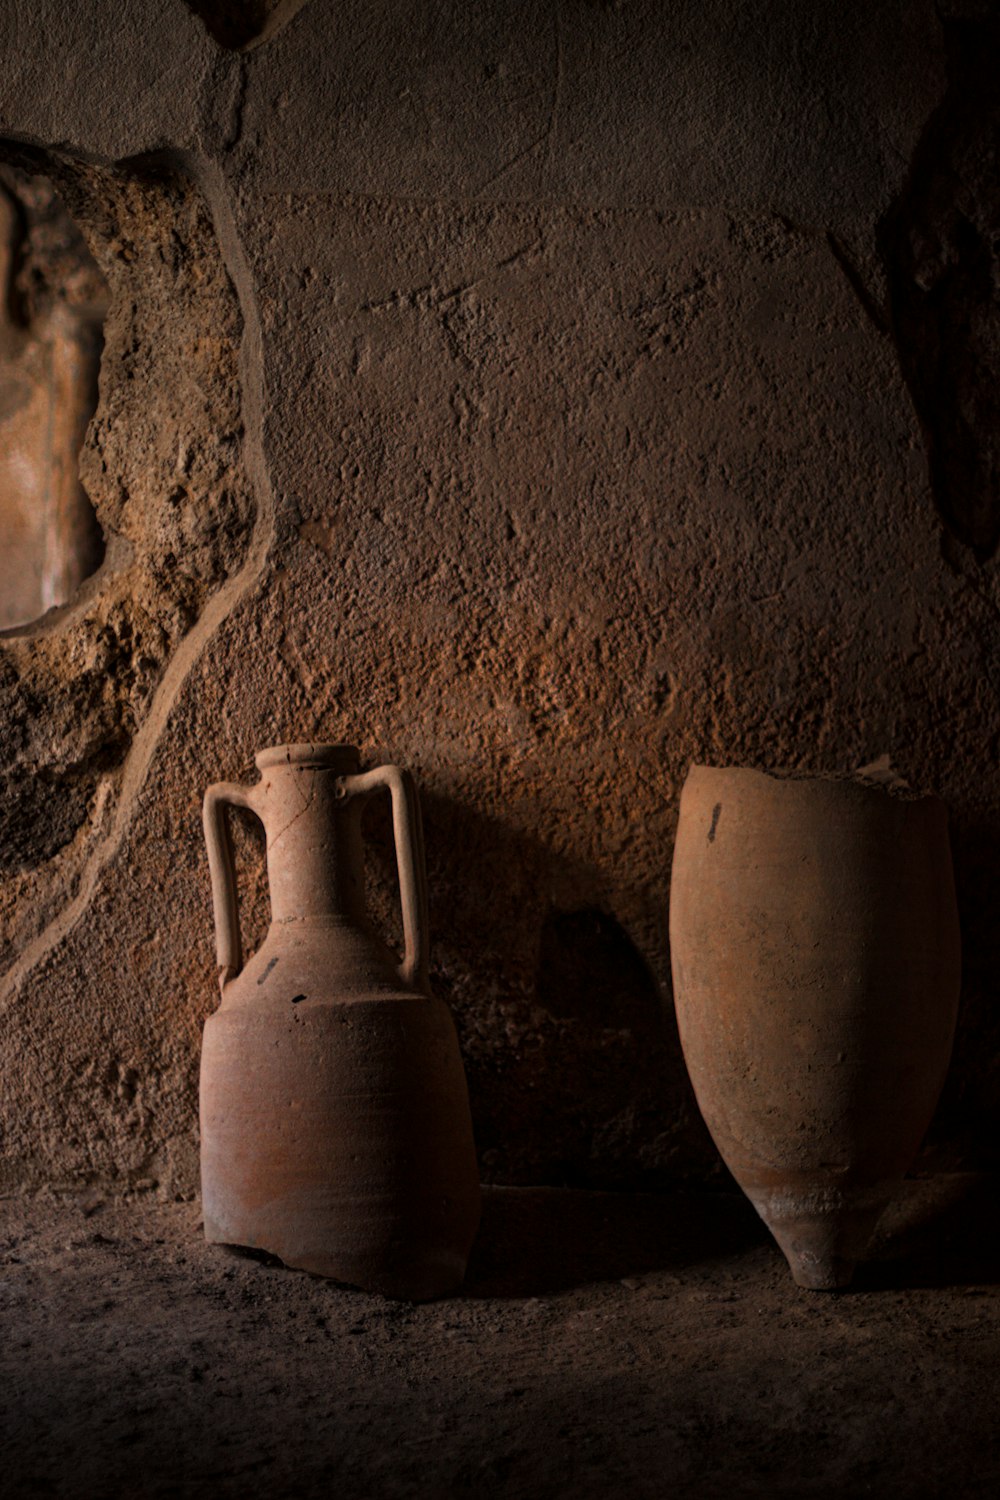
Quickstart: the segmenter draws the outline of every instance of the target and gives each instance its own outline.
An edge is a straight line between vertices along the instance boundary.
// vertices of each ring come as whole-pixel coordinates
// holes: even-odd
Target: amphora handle
[[[416,785],[411,773],[391,764],[370,771],[341,777],[338,784],[345,796],[366,795],[383,788],[388,789],[391,796],[394,834],[403,923],[404,955],[398,973],[404,985],[424,992],[428,991],[429,940],[426,874],[421,813]]]
[[[210,868],[215,926],[218,975],[220,990],[241,971],[243,962],[235,868],[231,836],[225,810],[227,806],[236,806],[250,811],[260,819],[261,814],[252,789],[233,783],[218,783],[209,787],[205,794],[203,806],[203,825]]]

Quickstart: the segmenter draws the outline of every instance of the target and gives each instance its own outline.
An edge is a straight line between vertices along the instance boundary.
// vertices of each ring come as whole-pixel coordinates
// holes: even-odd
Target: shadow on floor
[[[464,1295],[469,1298],[519,1298],[548,1295],[584,1285],[718,1261],[766,1244],[769,1236],[748,1201],[736,1193],[678,1193],[655,1195],[574,1192],[570,1190],[485,1188],[481,1227],[466,1279]]]
[[[675,1193],[660,1195],[585,1193],[556,1189],[508,1189],[484,1188],[483,1219],[465,1283],[464,1297],[474,1299],[534,1297],[655,1272],[714,1265],[774,1245],[749,1202],[739,1193]],[[862,1293],[895,1289],[1000,1286],[1000,1179],[994,1174],[956,1172],[906,1181],[882,1220],[867,1262],[859,1267],[851,1290]]]
[[[935,1288],[1000,1285],[1000,1179],[995,1174],[957,1172],[906,1182],[880,1223],[869,1261],[858,1270],[855,1286],[860,1292],[893,1288]]]

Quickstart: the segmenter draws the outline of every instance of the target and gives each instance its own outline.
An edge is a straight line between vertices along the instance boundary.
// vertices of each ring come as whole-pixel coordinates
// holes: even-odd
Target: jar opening
[[[273,769],[284,765],[303,768],[331,768],[343,773],[353,773],[359,768],[360,758],[358,749],[352,745],[317,743],[299,743],[274,746],[262,750],[255,756],[255,762],[259,770]]]

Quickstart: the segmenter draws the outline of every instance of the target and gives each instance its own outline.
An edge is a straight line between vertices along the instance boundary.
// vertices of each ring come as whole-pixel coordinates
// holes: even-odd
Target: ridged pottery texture
[[[881,1213],[920,1146],[946,1075],[956,1021],[960,962],[959,931],[944,805],[935,798],[906,798],[849,780],[783,779],[746,769],[692,768],[682,793],[671,884],[670,937],[677,1017],[684,1054],[703,1116],[727,1165],[774,1235],[799,1286],[832,1289],[848,1284]]]
[[[263,779],[253,788],[219,785],[206,793],[205,824],[213,878],[223,1004],[205,1025],[201,1074],[201,1159],[204,1226],[209,1241],[268,1250],[287,1264],[391,1296],[421,1301],[456,1289],[461,1283],[479,1219],[480,1193],[465,1078],[454,1027],[446,1007],[426,989],[426,908],[419,810],[411,778],[392,766],[359,775],[357,752],[349,746],[281,746],[256,757]],[[372,930],[365,912],[360,820],[365,801],[381,786],[392,793],[407,952],[401,964]],[[261,950],[242,968],[230,846],[224,809],[232,804],[248,807],[265,823],[273,921]]]

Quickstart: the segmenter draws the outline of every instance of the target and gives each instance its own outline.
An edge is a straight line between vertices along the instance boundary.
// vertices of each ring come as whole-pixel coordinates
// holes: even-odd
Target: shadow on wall
[[[482,1177],[490,1183],[654,1189],[685,1178],[723,1180],[726,1176],[701,1120],[684,1065],[672,1007],[623,925],[593,902],[595,877],[501,821],[477,815],[466,805],[426,791],[422,795],[429,869],[432,985],[455,1016],[466,1064]],[[388,807],[375,802],[366,816],[366,841],[371,854],[369,898],[375,924],[398,940],[393,845]],[[552,888],[580,893],[580,906],[556,910],[548,894]]]
[[[995,84],[1000,66],[1000,18],[977,17],[957,0],[944,0],[942,16],[948,55],[948,89],[920,140],[904,190],[881,226],[880,241],[889,281],[893,326],[901,367],[925,432],[931,484],[938,509],[949,531],[983,560],[993,557],[1000,542],[1000,163],[995,146],[1000,124],[1000,95]]]
[[[496,819],[477,816],[463,803],[424,793],[431,902],[432,984],[455,1015],[465,1059],[483,1181],[497,1184],[659,1190],[682,1182],[732,1186],[701,1118],[683,1060],[671,996],[664,996],[644,957],[619,921],[594,903],[595,876]],[[1000,947],[994,912],[1000,907],[1000,827],[986,830],[978,816],[953,828],[954,859],[966,950],[978,956],[964,976],[962,1016],[946,1088],[929,1133],[927,1162],[996,1166],[995,1133],[1000,1117],[1000,1036],[995,1018]],[[396,933],[394,853],[388,809],[375,804],[367,815],[371,908],[380,929]],[[557,910],[547,896],[552,887],[579,892],[580,906]],[[986,1036],[997,1036],[998,1045],[982,1046]]]
[[[985,610],[979,649],[986,681],[1000,649],[1000,612],[996,600],[996,554],[1000,538],[1000,159],[996,150],[1000,113],[996,81],[1000,60],[1000,13],[964,0],[943,0],[939,8],[947,46],[948,86],[917,147],[906,185],[879,231],[889,283],[893,326],[900,364],[924,431],[930,479],[938,511],[948,531],[941,549],[946,567],[969,584]],[[951,1141],[951,1156],[996,1167],[1000,1159],[995,1143],[1000,1125],[1000,1022],[997,1018],[997,976],[1000,972],[1000,823],[987,802],[951,810],[952,843],[963,941],[962,1003],[953,1061],[930,1136]],[[996,765],[996,738],[975,748],[982,765]]]
[[[962,999],[953,1058],[930,1138],[948,1142],[949,1155],[967,1164],[997,1169],[1000,1165],[1000,1019],[998,981],[1000,974],[1000,930],[996,918],[1000,907],[1000,820],[978,809],[964,815],[956,811],[951,820],[951,839],[962,934]]]

